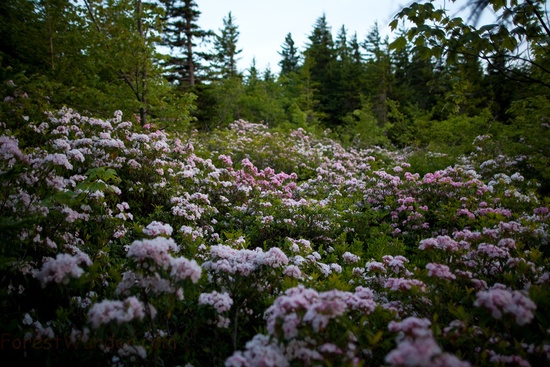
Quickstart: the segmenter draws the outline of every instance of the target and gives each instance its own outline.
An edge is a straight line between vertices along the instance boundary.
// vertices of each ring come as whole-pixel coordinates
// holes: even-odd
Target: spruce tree
[[[176,51],[175,55],[171,56],[166,65],[167,71],[166,75],[168,80],[176,84],[194,86],[197,81],[197,77],[201,74],[201,70],[206,67],[203,62],[208,61],[211,57],[208,53],[196,51],[198,44],[208,41],[208,37],[212,36],[212,32],[201,29],[198,25],[197,21],[201,13],[198,9],[196,2],[193,0],[161,0],[166,9],[165,26],[163,32],[163,44],[170,47],[171,51]]]
[[[300,58],[298,51],[292,38],[291,33],[288,33],[282,46],[282,51],[278,52],[282,58],[278,65],[281,67],[280,75],[286,75],[293,72],[297,70]]]
[[[342,120],[344,116],[360,108],[360,101],[364,86],[364,69],[359,45],[356,34],[352,35],[351,39],[348,40],[347,31],[343,25],[337,36],[335,44],[337,61],[336,63],[337,67],[335,71],[336,75],[335,86],[337,89],[335,96],[337,105],[335,109],[336,114],[335,116],[338,120]]]
[[[309,37],[309,43],[304,53],[305,57],[305,63],[309,65],[309,71],[312,83],[317,86],[314,92],[314,100],[318,101],[317,110],[322,121],[329,125],[335,123],[335,116],[338,107],[334,103],[336,96],[337,88],[334,86],[337,81],[337,76],[335,72],[336,64],[336,59],[333,40],[331,33],[331,29],[327,22],[324,13],[315,23],[313,31]]]
[[[362,45],[365,49],[367,53],[367,71],[368,94],[373,107],[373,111],[381,127],[388,121],[388,111],[387,100],[390,90],[392,76],[390,59],[387,39],[383,40],[380,31],[377,21],[367,36]]]
[[[230,78],[238,76],[237,64],[238,58],[237,56],[242,52],[242,49],[238,49],[237,45],[240,33],[231,12],[229,12],[228,16],[223,19],[223,28],[219,30],[221,32],[215,36],[214,47],[216,52],[215,57],[215,61],[219,74],[223,77]]]

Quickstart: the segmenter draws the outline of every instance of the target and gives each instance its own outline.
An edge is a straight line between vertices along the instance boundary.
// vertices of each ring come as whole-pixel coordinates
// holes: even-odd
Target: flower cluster
[[[149,313],[154,318],[156,314],[156,310],[151,306],[149,308],[141,302],[135,297],[130,297],[122,301],[117,301],[105,300],[93,305],[88,312],[89,322],[93,328],[97,328],[104,324],[107,324],[114,321],[118,324],[125,323],[136,319],[141,320]]]
[[[213,306],[218,313],[222,313],[227,311],[232,307],[233,301],[230,296],[226,293],[219,293],[215,291],[210,293],[202,293],[199,297],[198,302],[202,305],[208,305]]]
[[[452,166],[421,175],[407,162],[408,154],[376,148],[363,149],[347,148],[328,138],[298,129],[288,133],[268,129],[265,125],[237,121],[227,129],[208,133],[191,132],[179,140],[152,125],[142,127],[123,121],[119,111],[109,120],[87,117],[67,108],[47,114],[44,121],[30,122],[18,132],[4,131],[0,137],[0,228],[5,238],[2,285],[6,310],[1,321],[24,337],[38,339],[65,335],[82,342],[111,333],[125,343],[89,351],[95,362],[141,363],[178,364],[243,366],[330,365],[411,365],[458,366],[502,364],[545,365],[550,359],[546,296],[550,291],[548,236],[550,210],[531,184],[506,157],[462,157]],[[158,345],[177,341],[177,353]]]
[[[51,258],[45,261],[40,270],[36,270],[33,272],[33,276],[40,281],[43,287],[50,282],[65,284],[69,282],[70,277],[75,278],[79,278],[85,271],[79,266],[82,264],[90,266],[92,263],[89,256],[84,253],[80,252],[75,255],[71,255],[66,253],[57,255],[55,259]]]
[[[410,317],[398,322],[391,321],[388,327],[389,331],[399,334],[396,336],[397,347],[388,354],[385,358],[385,362],[395,367],[402,367],[406,366],[415,367],[430,366],[445,367],[471,367],[470,363],[466,361],[462,361],[452,354],[444,353],[434,338],[430,328],[431,322],[426,319],[419,319],[415,317]]]
[[[492,288],[486,291],[481,291],[477,292],[474,306],[487,308],[495,319],[501,319],[505,313],[514,317],[515,322],[519,325],[525,325],[529,323],[533,320],[536,308],[536,304],[524,294],[519,291],[511,291],[501,284],[495,284]]]

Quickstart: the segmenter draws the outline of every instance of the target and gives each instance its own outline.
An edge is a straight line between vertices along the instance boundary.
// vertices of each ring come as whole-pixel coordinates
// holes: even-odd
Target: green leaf
[[[502,40],[502,47],[511,51],[515,50],[517,46],[517,41],[516,39],[511,37],[507,37]]]
[[[479,32],[481,33],[488,32],[494,29],[499,27],[499,25],[497,24],[487,24],[489,25],[485,25],[479,28]]]
[[[407,44],[407,41],[405,37],[404,36],[400,36],[391,43],[390,42],[389,49],[392,50],[397,50],[397,51],[401,50],[405,48]]]
[[[379,331],[373,336],[367,334],[367,339],[371,347],[377,345],[382,338],[383,334],[384,334],[383,331]]]

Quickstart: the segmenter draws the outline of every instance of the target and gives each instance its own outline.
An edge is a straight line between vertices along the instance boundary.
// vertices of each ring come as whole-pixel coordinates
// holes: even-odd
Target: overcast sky
[[[397,12],[401,9],[401,5],[406,4],[407,0],[195,0],[201,13],[198,22],[202,29],[209,29],[219,33],[219,29],[223,27],[223,19],[231,11],[232,15],[240,33],[238,46],[243,50],[237,65],[239,70],[243,71],[249,68],[254,57],[257,68],[262,71],[269,66],[273,72],[278,73],[281,47],[287,34],[291,33],[296,47],[301,51],[305,50],[305,45],[317,19],[325,14],[328,24],[332,27],[333,39],[342,25],[346,26],[349,36],[356,32],[361,43],[377,21],[381,29],[385,34],[389,33],[389,23]]]

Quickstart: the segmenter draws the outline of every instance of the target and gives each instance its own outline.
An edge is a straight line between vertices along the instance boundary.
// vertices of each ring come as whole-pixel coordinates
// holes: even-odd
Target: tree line
[[[237,118],[271,125],[328,129],[345,141],[367,145],[390,145],[399,147],[460,146],[474,134],[499,132],[501,125],[512,125],[526,119],[524,111],[533,110],[542,119],[548,107],[548,41],[550,34],[543,0],[462,0],[469,10],[469,19],[450,15],[428,1],[413,3],[399,12],[392,21],[393,37],[382,37],[378,23],[372,24],[365,37],[350,33],[344,25],[334,31],[324,13],[313,24],[306,44],[298,48],[290,33],[281,41],[279,71],[258,70],[254,62],[242,71],[237,66],[240,52],[238,20],[230,11],[216,31],[203,29],[197,24],[202,12],[194,0],[84,0],[75,3],[69,0],[5,0],[0,5],[0,76],[3,94],[8,101],[2,105],[2,117],[7,121],[15,108],[24,109],[30,114],[66,105],[76,109],[104,116],[120,109],[126,116],[144,124],[154,122],[169,130],[178,131],[191,127],[206,131],[226,126]],[[495,24],[477,25],[480,14],[488,10],[495,13]],[[528,129],[530,123],[523,123],[521,130]]]

